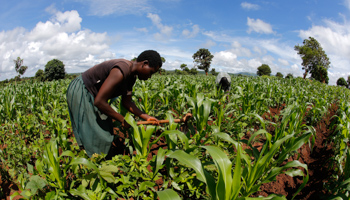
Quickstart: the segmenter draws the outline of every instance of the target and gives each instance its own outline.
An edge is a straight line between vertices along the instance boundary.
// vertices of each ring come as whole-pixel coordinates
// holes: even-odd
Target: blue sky
[[[303,74],[300,57],[294,49],[294,45],[302,45],[303,40],[311,36],[318,40],[331,61],[331,67],[328,71],[331,85],[335,85],[338,78],[343,77],[347,79],[350,73],[350,0],[296,0],[292,1],[270,0],[249,0],[245,1],[223,0],[90,0],[64,0],[60,1],[48,0],[18,0],[12,1],[0,0],[0,80],[13,78],[16,74],[13,60],[20,56],[23,60],[28,69],[24,76],[34,76],[38,69],[43,69],[47,62],[55,58],[63,61],[67,73],[83,72],[96,64],[105,60],[116,58],[132,59],[144,50],[151,49],[157,50],[166,61],[162,67],[167,70],[179,69],[181,64],[187,64],[190,69],[194,66],[192,55],[200,48],[207,48],[214,56],[211,67],[219,71],[225,71],[230,73],[247,72],[256,73],[258,67],[262,64],[268,64],[271,68],[274,76],[278,71],[285,75],[292,73],[295,77]]]

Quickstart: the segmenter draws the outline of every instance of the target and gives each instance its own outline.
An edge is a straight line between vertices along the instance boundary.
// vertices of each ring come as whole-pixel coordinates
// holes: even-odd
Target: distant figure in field
[[[220,88],[226,92],[230,90],[231,82],[231,78],[229,74],[225,72],[220,72],[217,76],[216,81],[217,89],[221,89]]]

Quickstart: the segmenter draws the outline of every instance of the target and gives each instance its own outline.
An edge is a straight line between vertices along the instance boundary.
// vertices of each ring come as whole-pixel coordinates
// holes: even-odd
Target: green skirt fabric
[[[101,114],[97,107],[94,106],[94,98],[90,92],[86,88],[82,79],[81,75],[69,84],[66,96],[67,96],[67,100],[69,112],[70,117],[74,135],[79,146],[84,148],[88,156],[91,157],[95,153],[99,154],[103,153],[108,154],[114,137],[113,132],[113,126],[112,119],[105,115]]]

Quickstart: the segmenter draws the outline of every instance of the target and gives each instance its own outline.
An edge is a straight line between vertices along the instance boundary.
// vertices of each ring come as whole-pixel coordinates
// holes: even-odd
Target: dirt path
[[[332,105],[327,114],[315,127],[316,131],[316,138],[314,148],[311,150],[308,144],[304,144],[298,151],[300,155],[299,160],[297,154],[288,161],[297,159],[301,162],[308,165],[309,176],[309,180],[307,184],[299,194],[294,198],[300,200],[319,200],[326,195],[326,191],[323,187],[323,184],[328,182],[329,177],[335,172],[329,168],[330,164],[330,160],[334,155],[332,149],[332,144],[326,145],[328,141],[328,137],[334,132],[330,129],[331,117],[335,115],[338,108],[336,105]],[[302,184],[302,179],[298,177],[293,178],[284,174],[276,177],[276,181],[262,185],[261,191],[255,194],[257,196],[261,195],[266,196],[273,193],[284,195],[287,199],[291,199],[298,188]],[[280,108],[271,110],[272,115],[279,114]]]

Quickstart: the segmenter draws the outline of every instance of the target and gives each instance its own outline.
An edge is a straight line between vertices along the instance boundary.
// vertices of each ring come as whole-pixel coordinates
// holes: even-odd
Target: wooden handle
[[[185,122],[190,118],[192,117],[192,114],[191,113],[187,113],[182,119],[174,119],[174,123],[178,123]],[[157,125],[157,122],[155,121],[141,121],[137,122],[137,125]],[[169,120],[158,120],[158,123],[161,124],[165,123],[169,123]]]

